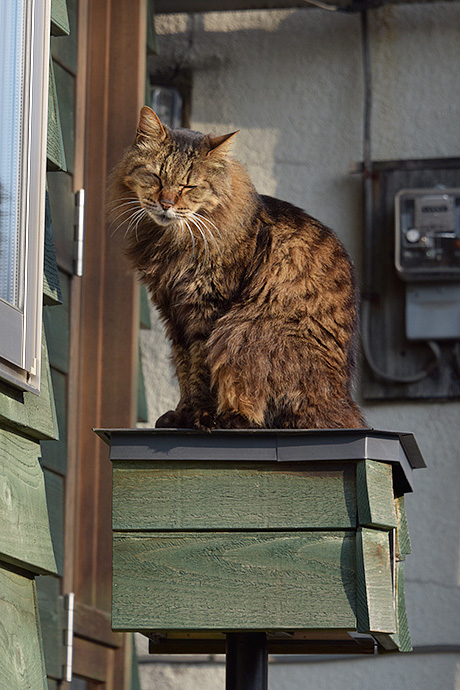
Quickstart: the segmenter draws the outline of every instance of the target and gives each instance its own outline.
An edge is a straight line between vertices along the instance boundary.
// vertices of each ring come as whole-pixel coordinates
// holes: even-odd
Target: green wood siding
[[[51,541],[43,471],[40,464],[40,448],[36,441],[28,439],[6,429],[0,431],[0,477],[2,501],[0,540],[0,559],[14,564],[36,573],[56,573],[56,564]]]
[[[47,149],[47,164],[48,170],[66,170],[66,163],[60,118],[58,100],[56,90],[56,84],[53,59],[50,59],[50,72],[49,89],[48,112],[48,126]]]
[[[39,609],[45,661],[45,665],[48,676],[58,680],[62,677],[62,668],[64,660],[63,639],[64,613],[62,597],[60,595],[60,578],[50,576],[48,577],[39,577],[37,580],[37,598]]]
[[[359,521],[361,525],[372,527],[392,528],[397,526],[397,520],[393,488],[392,468],[389,464],[368,460],[358,462],[357,473],[357,490]]]
[[[0,570],[0,686],[1,690],[21,690],[29,688],[36,690],[47,690],[47,686],[37,608],[35,581],[3,566]]]
[[[149,462],[139,463],[131,462],[117,462],[113,480],[113,526],[114,530],[191,529],[229,529],[354,529],[357,519],[356,508],[355,468],[352,464],[331,466],[320,472],[320,466],[309,463],[284,468],[278,463],[265,463],[262,468],[249,463],[216,462],[211,465],[197,462]]]
[[[113,629],[120,630],[129,629],[135,618],[137,630],[212,629],[234,630],[324,628],[355,627],[355,541],[353,533],[341,531],[294,533],[277,532],[137,533],[115,533],[114,538],[114,603],[112,615]],[[152,598],[152,585],[155,591],[155,604]]]
[[[53,36],[69,35],[70,30],[69,19],[66,0],[51,0],[51,32]]]
[[[39,441],[57,445],[58,427],[46,335],[43,329],[40,396],[21,391],[0,382],[0,517],[2,525],[0,534],[0,689],[11,690],[45,690],[49,687],[46,677],[41,630],[41,625],[46,634],[46,655],[51,675],[58,679],[62,671],[60,652],[62,641],[62,625],[58,608],[60,581],[55,575],[63,570],[63,476],[55,472],[63,469],[59,458],[61,447],[44,463]],[[45,320],[49,320],[48,310],[56,309],[62,298],[56,262],[49,200],[47,194],[46,203],[43,298]],[[48,164],[52,170],[64,169],[66,165],[54,69],[51,61],[49,90],[48,133]],[[65,0],[52,0],[51,30],[55,35],[66,35],[70,30]],[[46,574],[38,577],[44,620],[39,619],[35,579],[36,574]],[[53,371],[54,382],[60,394],[62,385]],[[54,340],[49,333],[49,343]]]
[[[395,633],[397,629],[391,567],[389,533],[385,531],[363,528],[357,532],[356,550],[358,567],[357,572],[357,606],[358,632],[365,633],[370,632]]]
[[[58,438],[58,431],[48,356],[48,350],[44,334],[43,333],[42,346],[42,357],[41,386],[40,395],[20,391],[0,381],[0,427],[7,427],[15,429],[26,436],[40,440],[52,440]]]

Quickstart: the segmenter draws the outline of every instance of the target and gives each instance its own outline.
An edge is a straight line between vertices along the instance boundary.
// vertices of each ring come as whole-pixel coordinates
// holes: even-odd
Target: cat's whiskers
[[[111,232],[110,237],[113,237],[119,229],[121,227],[127,223],[130,219],[131,217],[132,216],[128,214],[132,214],[135,212],[131,209],[129,209],[129,210],[118,216],[117,217],[114,222],[117,220],[121,219],[121,220],[114,230]],[[122,219],[122,215],[126,215],[126,217]]]
[[[140,208],[132,214],[131,218],[124,234],[124,237],[126,237],[134,226],[136,226],[135,231],[136,236],[136,240],[138,241],[137,228],[139,223],[143,216],[146,212],[144,208]]]
[[[193,212],[194,216],[195,216],[199,218],[204,222],[211,225],[216,231],[219,236],[220,240],[223,241],[223,238],[218,228],[215,224],[208,216],[204,216],[200,214],[195,211],[196,212]]]
[[[122,202],[123,203],[117,203],[121,200],[117,199],[108,203],[108,207],[113,206],[112,211],[113,211],[121,207],[133,202],[137,202],[139,205],[139,201],[138,196],[134,195],[130,197],[123,197]]]
[[[209,227],[208,227],[194,215],[188,217],[192,223],[197,227],[200,232],[203,230],[207,232],[209,236],[213,241],[220,254],[222,254],[222,250],[213,234]]]
[[[215,245],[221,254],[223,254],[218,242],[214,236],[211,230],[208,226],[205,218],[196,212],[190,211],[180,211],[179,213],[180,217],[184,218],[186,217],[201,234],[203,238],[205,245],[205,260],[209,254],[208,248],[208,244],[206,236],[204,233],[206,232],[209,238],[212,239]],[[216,229],[218,231],[220,238],[221,236],[220,232]]]
[[[193,232],[189,224],[185,218],[181,217],[179,220],[181,227],[186,226],[189,232],[192,242],[192,255],[194,259],[195,257],[195,238],[193,234]]]
[[[144,216],[148,217],[148,215],[144,208],[143,210],[142,208],[143,213],[139,215],[139,217],[135,226],[135,229],[136,241],[139,243],[138,231],[139,225],[142,220]]]
[[[122,211],[113,219],[109,225],[110,229],[115,223],[121,219],[121,221],[116,227],[110,234],[111,238],[116,233],[121,226],[129,220],[130,216],[134,212],[139,209],[139,202],[130,201],[123,204],[121,204],[113,210],[120,208],[126,205],[130,207]],[[127,216],[124,219],[123,216]]]
[[[177,218],[181,220],[186,221],[190,231],[193,237],[193,233],[188,222],[189,220],[193,225],[198,230],[201,235],[203,239],[205,256],[204,257],[205,261],[207,262],[209,258],[209,247],[208,242],[203,230],[193,218],[193,212],[178,209],[176,212]]]

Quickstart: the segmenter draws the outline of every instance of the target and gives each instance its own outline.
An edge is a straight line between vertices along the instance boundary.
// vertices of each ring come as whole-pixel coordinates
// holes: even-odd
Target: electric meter
[[[396,230],[395,245],[395,263],[398,274],[405,281],[460,280],[460,189],[429,188],[431,189],[402,189],[395,197]]]

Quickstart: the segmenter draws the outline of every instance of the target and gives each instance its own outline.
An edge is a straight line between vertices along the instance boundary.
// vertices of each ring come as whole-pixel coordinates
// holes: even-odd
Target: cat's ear
[[[157,139],[163,142],[167,135],[165,128],[156,114],[152,109],[147,106],[141,107],[139,123],[137,128],[136,143],[142,139],[149,138]]]
[[[238,134],[240,130],[238,130],[229,134],[218,136],[213,136],[209,135],[207,138],[207,146],[208,150],[207,155],[212,155],[217,154],[224,155],[228,154],[234,137]]]

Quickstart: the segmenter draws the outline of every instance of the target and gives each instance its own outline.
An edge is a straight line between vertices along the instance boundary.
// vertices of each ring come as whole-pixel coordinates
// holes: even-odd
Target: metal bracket
[[[79,189],[75,195],[75,275],[81,277],[83,273],[84,245],[85,215],[85,189]]]
[[[75,593],[69,593],[64,596],[64,606],[66,617],[64,632],[64,655],[63,680],[71,683],[72,677],[73,655],[74,614],[75,610]]]

